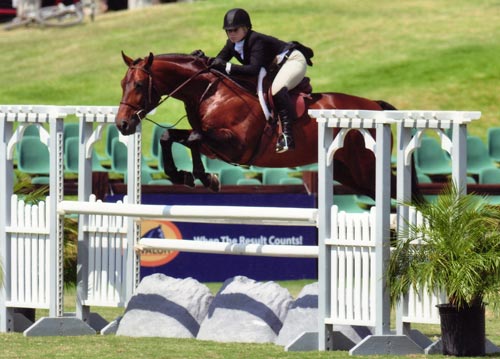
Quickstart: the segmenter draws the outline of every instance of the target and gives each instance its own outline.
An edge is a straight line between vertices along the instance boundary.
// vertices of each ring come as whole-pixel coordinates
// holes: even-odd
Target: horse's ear
[[[121,51],[122,57],[126,65],[130,67],[133,62],[133,59],[132,59],[126,55],[125,54],[123,51]]]
[[[147,62],[145,66],[146,69],[149,69],[151,66],[153,62],[154,57],[153,53],[150,52],[150,53],[148,57]]]

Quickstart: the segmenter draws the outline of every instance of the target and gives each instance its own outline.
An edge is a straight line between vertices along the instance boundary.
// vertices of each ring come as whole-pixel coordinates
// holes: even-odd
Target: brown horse
[[[136,131],[136,127],[148,112],[170,96],[184,102],[191,130],[170,129],[165,132],[160,141],[162,150],[165,172],[173,182],[194,186],[194,179],[198,178],[205,186],[217,191],[220,185],[216,175],[206,173],[200,154],[218,158],[230,163],[242,165],[254,165],[262,167],[294,167],[317,162],[318,129],[316,121],[308,116],[307,110],[293,125],[296,146],[295,150],[279,154],[274,151],[278,133],[277,128],[267,121],[255,93],[247,90],[226,76],[210,68],[206,57],[176,54],[156,55],[151,54],[143,59],[133,60],[122,53],[122,57],[129,68],[121,83],[123,91],[122,99],[116,117],[116,126],[123,135],[130,135]],[[363,139],[359,131],[350,131],[344,142],[344,147],[336,152],[334,159],[334,175],[336,180],[357,192],[375,198],[375,158],[373,153],[365,148]],[[387,103],[339,93],[314,93],[305,101],[308,109],[356,109],[375,110],[396,109]],[[171,148],[172,142],[178,142],[191,149],[193,164],[193,174],[177,170],[172,155]],[[396,183],[392,180],[393,190]]]

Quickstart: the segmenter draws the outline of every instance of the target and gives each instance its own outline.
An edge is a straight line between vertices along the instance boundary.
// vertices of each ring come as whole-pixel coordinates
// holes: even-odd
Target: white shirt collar
[[[244,39],[240,41],[235,43],[235,51],[237,51],[242,59],[244,58],[244,55],[243,48],[245,40]]]

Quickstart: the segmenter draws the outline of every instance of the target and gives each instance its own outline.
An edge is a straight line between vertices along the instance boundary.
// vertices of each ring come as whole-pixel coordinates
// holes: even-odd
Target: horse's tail
[[[381,100],[374,101],[381,106],[382,110],[389,110],[393,111],[397,110],[394,106],[387,102],[382,100]]]

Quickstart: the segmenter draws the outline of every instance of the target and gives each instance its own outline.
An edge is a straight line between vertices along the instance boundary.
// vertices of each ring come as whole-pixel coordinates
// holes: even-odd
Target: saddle
[[[307,109],[306,103],[306,99],[311,99],[312,87],[310,83],[310,78],[304,77],[300,83],[294,88],[289,91],[290,99],[292,103],[296,113],[297,119],[301,118],[305,113]],[[268,86],[265,99],[268,104],[270,108],[274,110],[274,106],[273,99],[271,92],[271,86]],[[276,113],[277,112],[273,111],[274,115],[273,117],[276,118]]]

